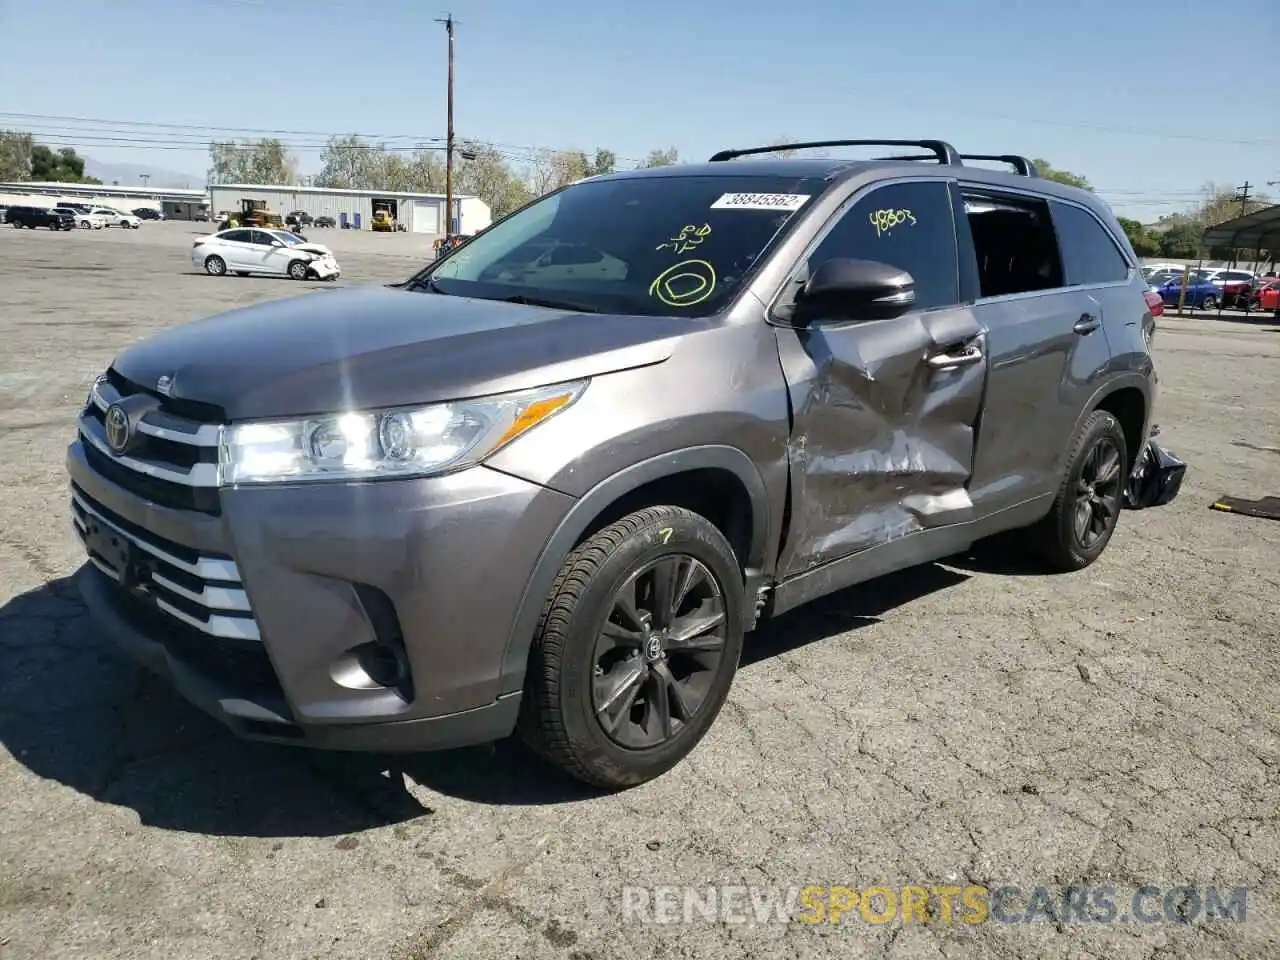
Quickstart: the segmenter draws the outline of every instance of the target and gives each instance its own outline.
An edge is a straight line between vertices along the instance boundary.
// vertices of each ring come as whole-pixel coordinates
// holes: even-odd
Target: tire
[[[727,698],[742,650],[745,595],[742,571],[730,545],[718,529],[702,516],[676,506],[658,506],[637,511],[606,527],[576,548],[563,563],[543,610],[531,652],[518,732],[533,751],[588,784],[613,790],[633,786],[662,775],[690,753],[711,726]],[[670,582],[689,584],[674,621],[690,629],[701,624],[696,652],[666,632],[672,620],[662,614],[655,579],[663,572],[675,571]],[[633,622],[631,629],[620,629],[619,592],[634,584],[634,605],[658,630]],[[627,692],[612,711],[602,702],[610,676],[615,678],[613,693]],[[668,723],[661,723],[661,703],[666,702]]]
[[[1201,309],[1208,311],[1217,310],[1218,302],[1217,298],[1212,295],[1207,295],[1202,302]]]
[[[289,263],[287,270],[288,276],[295,280],[301,281],[306,280],[309,270],[307,262],[300,260],[294,260]]]
[[[1114,416],[1098,409],[1092,413],[1081,426],[1072,443],[1067,469],[1052,507],[1045,518],[1025,531],[1024,541],[1048,569],[1057,572],[1071,572],[1081,570],[1095,562],[1105,549],[1118,523],[1131,461],[1123,430]],[[1087,504],[1089,524],[1084,537],[1077,529],[1077,518],[1082,519]]]
[[[79,225],[81,229],[91,229],[92,225],[91,222],[86,220],[87,221],[81,221]]]
[[[225,276],[227,269],[225,260],[217,255],[211,255],[204,260],[205,272],[212,276]]]

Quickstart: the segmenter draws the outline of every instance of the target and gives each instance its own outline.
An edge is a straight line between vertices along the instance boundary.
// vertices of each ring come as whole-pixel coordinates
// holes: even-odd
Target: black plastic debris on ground
[[[1186,463],[1153,441],[1149,441],[1125,489],[1125,506],[1129,509],[1140,509],[1164,505],[1173,500],[1179,492],[1186,470]]]
[[[1255,500],[1251,500],[1223,495],[1210,505],[1210,509],[1226,512],[1230,512],[1252,517],[1275,520],[1280,520],[1280,497],[1272,496],[1265,497]]]

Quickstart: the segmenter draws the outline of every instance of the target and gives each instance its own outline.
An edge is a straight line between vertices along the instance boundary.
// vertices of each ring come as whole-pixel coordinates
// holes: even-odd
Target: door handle
[[[928,365],[934,369],[945,369],[973,364],[982,361],[984,357],[981,347],[976,344],[970,344],[961,353],[941,353],[932,355],[927,358]]]
[[[1072,329],[1078,334],[1085,335],[1094,331],[1100,326],[1100,320],[1097,315],[1087,313],[1083,313]]]

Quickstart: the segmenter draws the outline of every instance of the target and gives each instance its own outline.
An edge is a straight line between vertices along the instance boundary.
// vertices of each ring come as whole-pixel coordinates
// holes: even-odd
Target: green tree
[[[493,146],[465,140],[456,146],[454,193],[477,196],[488,205],[495,220],[528,203],[533,196],[528,183],[513,170],[502,155]]]
[[[37,182],[100,183],[96,178],[86,177],[84,173],[85,161],[74,149],[65,147],[55,151],[48,147],[40,144],[34,144],[30,152],[30,179]]]
[[[1202,244],[1204,229],[1202,225],[1189,218],[1180,218],[1159,235],[1159,255],[1179,259],[1192,259],[1203,255]]]
[[[587,176],[595,176],[611,174],[615,172],[617,164],[617,157],[613,151],[601,148],[597,148],[591,161],[587,166]]]
[[[639,168],[652,168],[676,164],[680,162],[679,154],[677,148],[671,147],[665,150],[657,149],[651,151],[645,160],[639,164]]]
[[[0,182],[26,181],[31,180],[32,154],[34,146],[32,134],[12,130],[0,130]]]
[[[1046,160],[1042,158],[1034,158],[1032,162],[1040,176],[1066,185],[1088,190],[1094,190],[1088,179],[1083,176],[1068,171],[1055,168]]]
[[[1120,217],[1118,220],[1136,253],[1140,256],[1157,256],[1160,252],[1160,243],[1159,236],[1153,233],[1137,220]]]
[[[208,173],[208,184],[234,184],[292,185],[298,182],[297,161],[279,139],[265,138],[259,140],[227,141],[214,141],[209,146],[211,163]]]
[[[385,188],[381,181],[385,178],[386,166],[386,150],[380,145],[374,145],[354,135],[330,137],[320,156],[321,169],[314,181],[316,186],[334,189],[372,189]]]

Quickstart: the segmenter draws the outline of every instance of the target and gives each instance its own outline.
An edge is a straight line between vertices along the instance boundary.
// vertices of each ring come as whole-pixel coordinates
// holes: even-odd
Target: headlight
[[[478,463],[525,432],[572,404],[585,389],[587,380],[492,397],[406,408],[351,412],[292,421],[254,422],[226,426],[219,451],[220,481],[223,485],[315,480],[346,480],[429,475],[456,470]]]

